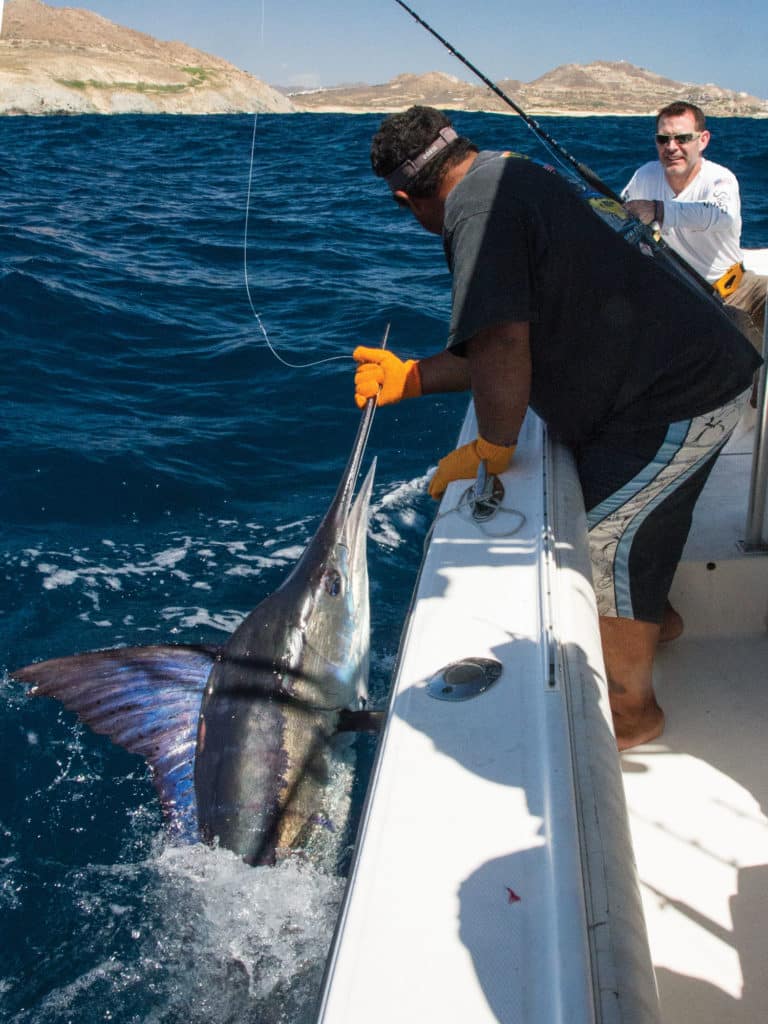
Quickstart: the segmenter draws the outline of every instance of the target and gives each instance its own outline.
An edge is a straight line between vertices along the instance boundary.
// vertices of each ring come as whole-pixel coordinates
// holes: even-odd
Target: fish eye
[[[341,574],[336,570],[331,570],[326,573],[324,580],[325,589],[330,596],[335,597],[340,595],[342,591],[342,581]]]

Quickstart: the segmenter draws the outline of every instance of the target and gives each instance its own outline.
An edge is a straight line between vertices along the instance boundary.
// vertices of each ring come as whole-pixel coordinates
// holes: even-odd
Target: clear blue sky
[[[715,84],[768,98],[768,2],[764,0],[633,0],[585,0],[416,0],[408,3],[492,79],[515,78],[528,82],[560,64],[621,59],[677,80]],[[120,24],[146,32],[164,40],[180,40],[223,57],[271,84],[320,86],[354,82],[381,83],[402,72],[446,71],[469,81],[471,74],[391,0],[131,0],[46,0],[50,5],[88,8]]]

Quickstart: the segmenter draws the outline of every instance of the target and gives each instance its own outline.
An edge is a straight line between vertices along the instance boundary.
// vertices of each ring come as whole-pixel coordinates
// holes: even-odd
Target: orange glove
[[[478,436],[477,440],[455,450],[441,460],[429,486],[429,493],[432,498],[439,499],[450,482],[460,479],[472,479],[476,476],[481,461],[486,461],[489,474],[499,474],[508,468],[517,445],[504,446],[493,444]]]
[[[355,376],[355,404],[362,409],[368,399],[377,397],[377,406],[394,403],[403,399],[421,396],[422,392],[420,373],[417,360],[402,361],[393,353],[384,349],[358,346],[353,353],[353,359],[359,363]]]

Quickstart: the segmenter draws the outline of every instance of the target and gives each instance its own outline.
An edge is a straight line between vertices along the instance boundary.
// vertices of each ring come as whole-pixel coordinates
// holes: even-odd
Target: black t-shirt
[[[746,389],[760,361],[751,345],[706,296],[697,294],[653,258],[634,248],[598,217],[561,177],[532,162],[515,156],[483,152],[446,200],[443,242],[453,278],[453,305],[448,347],[461,356],[465,342],[481,329],[508,321],[530,321],[532,383],[530,403],[556,436],[573,444],[583,441],[608,428],[614,431],[677,421],[710,411]]]

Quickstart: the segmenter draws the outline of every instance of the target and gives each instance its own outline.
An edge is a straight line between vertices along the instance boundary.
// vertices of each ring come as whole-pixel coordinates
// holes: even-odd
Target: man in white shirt
[[[663,239],[720,294],[728,305],[746,312],[751,320],[741,328],[761,353],[768,279],[744,269],[742,260],[740,195],[737,179],[728,169],[706,159],[702,155],[710,139],[703,112],[695,104],[679,101],[662,108],[657,115],[656,130],[657,161],[651,161],[637,170],[621,194],[628,211],[646,224],[658,223]]]

